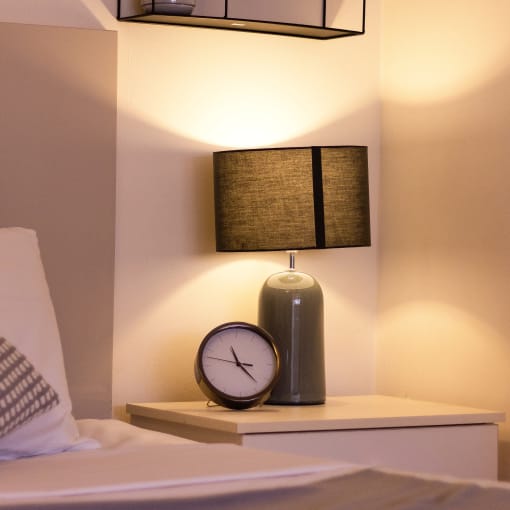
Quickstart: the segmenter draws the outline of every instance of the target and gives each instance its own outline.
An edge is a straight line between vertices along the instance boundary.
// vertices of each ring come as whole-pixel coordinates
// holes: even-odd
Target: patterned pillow
[[[58,394],[36,370],[29,360],[4,338],[0,338],[0,438],[5,435],[58,405],[59,401]]]
[[[5,338],[32,363],[36,370],[57,393],[59,398],[59,403],[47,411],[34,417],[29,421],[0,437],[0,461],[22,457],[55,453],[80,447],[80,438],[76,422],[72,414],[72,405],[69,394],[65,371],[63,355],[56,318],[41,258],[36,231],[17,227],[0,228],[0,337]]]

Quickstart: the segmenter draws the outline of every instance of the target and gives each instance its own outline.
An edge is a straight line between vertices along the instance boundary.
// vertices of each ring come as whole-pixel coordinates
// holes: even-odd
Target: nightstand
[[[234,411],[220,407],[208,407],[206,402],[131,403],[126,405],[133,425],[164,432],[202,442],[226,442],[250,447],[332,458],[350,462],[428,473],[470,478],[497,479],[497,450],[498,432],[497,423],[505,420],[505,413],[459,406],[378,395],[359,396],[328,397],[325,404],[309,406],[279,406],[267,405],[245,411]]]

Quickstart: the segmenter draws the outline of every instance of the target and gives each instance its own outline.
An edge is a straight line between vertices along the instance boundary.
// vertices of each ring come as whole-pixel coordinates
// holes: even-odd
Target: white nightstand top
[[[244,411],[235,411],[219,407],[208,407],[205,401],[185,402],[130,403],[126,407],[128,413],[146,417],[220,431],[243,434],[308,431],[409,427],[494,423],[505,421],[505,413],[501,412],[432,402],[377,395],[328,397],[324,405],[296,406],[278,406],[268,405]]]

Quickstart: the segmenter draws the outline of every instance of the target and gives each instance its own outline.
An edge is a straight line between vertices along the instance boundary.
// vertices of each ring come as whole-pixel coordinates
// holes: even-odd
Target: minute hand
[[[226,362],[238,365],[237,361],[227,360],[227,359],[211,356],[207,356],[207,358],[217,360]],[[252,367],[253,367],[253,364],[249,363],[241,363],[241,365]]]

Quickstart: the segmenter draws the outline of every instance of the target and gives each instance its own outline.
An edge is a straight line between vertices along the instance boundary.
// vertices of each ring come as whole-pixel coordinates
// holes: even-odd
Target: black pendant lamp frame
[[[195,16],[191,15],[187,16],[157,13],[156,0],[152,0],[152,8],[145,14],[125,15],[123,8],[127,2],[123,0],[117,0],[117,20],[122,21],[175,25],[181,25],[204,28],[210,28],[290,36],[324,40],[365,34],[366,0],[360,0],[362,4],[362,30],[355,30],[326,27],[327,0],[322,0],[322,25],[310,25],[246,19],[229,18],[229,0],[224,0],[224,12],[223,17]]]

